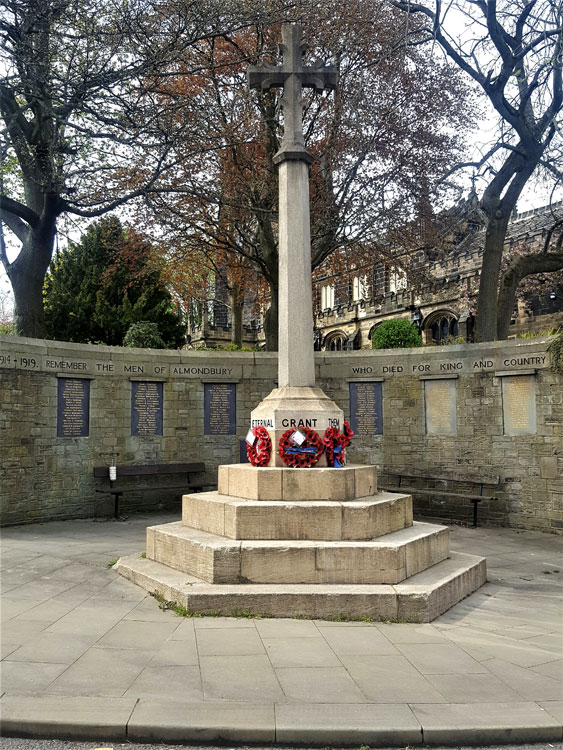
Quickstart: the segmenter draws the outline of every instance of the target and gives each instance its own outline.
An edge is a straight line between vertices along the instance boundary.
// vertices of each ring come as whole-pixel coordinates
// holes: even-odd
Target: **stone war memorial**
[[[336,71],[323,66],[304,67],[302,33],[298,25],[283,26],[282,67],[252,67],[247,74],[251,88],[283,87],[284,138],[275,160],[279,169],[279,256],[280,296],[278,386],[252,410],[250,429],[246,437],[250,463],[218,466],[218,490],[183,496],[182,521],[147,528],[146,557],[122,557],[117,567],[122,575],[194,612],[269,614],[275,616],[352,617],[424,622],[435,618],[486,582],[486,563],[482,557],[450,552],[448,527],[414,521],[410,494],[378,492],[376,466],[346,464],[345,453],[353,433],[340,408],[315,383],[311,292],[308,166],[312,157],[305,147],[302,130],[302,87],[329,89],[336,87]],[[361,385],[355,388],[356,402],[370,398]],[[434,400],[443,400],[442,383],[435,383]],[[442,415],[440,424],[447,430],[451,418]]]

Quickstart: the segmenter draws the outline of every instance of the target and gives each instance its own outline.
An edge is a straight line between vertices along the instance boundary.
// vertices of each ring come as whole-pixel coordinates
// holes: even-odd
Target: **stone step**
[[[412,496],[403,494],[381,492],[369,497],[344,502],[334,501],[260,501],[246,500],[213,492],[186,494],[183,499],[182,522],[185,526],[233,539],[260,540],[370,540],[412,525]]]
[[[369,496],[377,492],[377,470],[375,466],[348,465],[342,468],[315,467],[311,468],[263,467],[254,467],[248,464],[219,465],[218,476],[218,494],[254,500],[291,501],[324,500],[347,501]]]
[[[259,616],[316,618],[320,619],[369,617],[375,620],[396,620],[402,622],[430,622],[476,590],[486,582],[486,560],[481,557],[452,552],[449,558],[397,585],[293,584],[210,584],[185,573],[137,555],[121,558],[115,566],[119,573],[151,593],[156,593],[194,613],[232,616],[248,613]]]
[[[184,526],[179,522],[147,528],[147,557],[211,583],[344,583],[395,584],[445,559],[449,553],[449,535],[447,527],[425,523],[415,522],[412,526],[369,541],[269,540],[235,540]]]

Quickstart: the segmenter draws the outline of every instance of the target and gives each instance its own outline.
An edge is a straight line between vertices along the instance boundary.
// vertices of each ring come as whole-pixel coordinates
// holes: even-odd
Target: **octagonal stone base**
[[[377,468],[372,465],[365,466],[353,465],[340,468],[319,467],[299,468],[254,467],[249,464],[220,465],[218,473],[218,494],[252,500],[306,501],[319,500],[347,501],[374,495],[377,491]]]

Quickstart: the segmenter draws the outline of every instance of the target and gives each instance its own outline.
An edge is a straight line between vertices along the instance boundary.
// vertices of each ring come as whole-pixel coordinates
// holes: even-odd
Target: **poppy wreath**
[[[344,428],[342,433],[335,427],[331,427],[326,430],[323,439],[323,443],[327,458],[327,462],[329,466],[339,468],[344,467],[346,458],[345,453],[345,448],[349,445],[354,434],[348,422],[344,420]]]
[[[306,439],[300,447],[291,442],[291,436],[296,432],[295,428],[291,428],[284,432],[280,439],[278,452],[284,464],[290,467],[298,467],[305,468],[314,466],[318,461],[323,451],[323,444],[320,437],[317,432],[310,428],[306,427],[298,427],[299,430],[306,435]]]
[[[247,441],[247,453],[250,463],[254,466],[267,466],[270,460],[272,448],[272,442],[268,432],[263,426],[257,426],[251,429],[256,439],[254,445],[250,445]]]

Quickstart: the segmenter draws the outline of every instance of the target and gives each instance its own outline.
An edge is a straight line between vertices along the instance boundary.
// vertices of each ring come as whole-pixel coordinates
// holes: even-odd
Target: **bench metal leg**
[[[480,501],[480,499],[472,499],[471,501],[473,504],[473,528],[476,528],[478,524],[477,525],[478,511],[478,504]]]
[[[111,493],[113,495],[114,499],[114,518],[115,520],[119,520],[119,498],[123,493],[120,491],[116,491]]]

